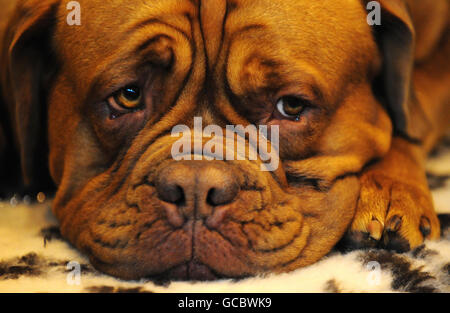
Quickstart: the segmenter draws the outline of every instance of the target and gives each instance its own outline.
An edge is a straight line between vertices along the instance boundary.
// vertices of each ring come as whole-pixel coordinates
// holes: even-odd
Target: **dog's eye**
[[[135,86],[128,86],[121,89],[116,93],[112,96],[108,98],[108,102],[112,109],[121,113],[127,113],[125,111],[134,111],[140,109],[142,105],[142,96],[140,88]]]
[[[122,89],[114,96],[114,100],[115,100],[117,104],[126,109],[135,109],[139,107],[141,103],[141,92],[139,88],[134,86],[130,86]]]
[[[294,119],[299,119],[300,116],[304,110],[307,104],[308,103],[304,100],[298,97],[292,96],[286,96],[279,99],[276,106],[279,113],[283,116],[287,118]]]

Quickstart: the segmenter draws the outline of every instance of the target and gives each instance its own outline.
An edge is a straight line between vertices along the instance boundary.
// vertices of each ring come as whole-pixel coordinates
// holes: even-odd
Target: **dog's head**
[[[123,278],[167,276],[175,279],[209,279],[218,277],[242,277],[259,273],[288,271],[315,262],[330,250],[344,233],[352,218],[360,187],[357,175],[368,162],[384,155],[389,149],[393,123],[399,131],[408,131],[407,97],[410,87],[413,33],[404,5],[400,1],[381,1],[383,25],[373,28],[368,25],[365,1],[261,1],[229,0],[187,1],[80,0],[81,25],[69,25],[68,20],[76,13],[77,5],[67,7],[67,0],[20,0],[3,42],[2,74],[3,93],[15,124],[14,133],[21,154],[22,172],[28,182],[36,179],[34,157],[38,148],[48,144],[49,171],[58,188],[53,210],[60,220],[62,234],[87,254],[96,268]],[[267,126],[269,150],[278,152],[277,166],[269,172],[259,150],[250,145],[250,134],[240,137],[245,152],[255,152],[259,157],[250,159],[250,153],[239,154],[225,140],[231,136],[210,131],[225,130],[227,125]],[[194,118],[202,118],[202,128],[217,125],[208,131],[216,135],[213,149],[208,138],[190,141],[185,132],[194,128]],[[213,161],[197,151],[222,151],[231,158]],[[193,148],[184,152],[183,161],[173,157],[173,146]],[[175,126],[185,125],[176,138],[171,134]],[[46,128],[47,138],[39,138],[39,129]]]

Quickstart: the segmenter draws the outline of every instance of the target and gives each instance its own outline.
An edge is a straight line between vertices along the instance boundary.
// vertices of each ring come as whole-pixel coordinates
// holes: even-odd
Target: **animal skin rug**
[[[38,204],[29,204],[29,198],[21,199],[16,198],[0,201],[0,292],[214,292],[249,292],[254,293],[277,292],[450,292],[450,136],[434,152],[428,164],[428,176],[437,211],[441,214],[442,239],[437,242],[428,242],[411,252],[404,254],[399,254],[383,250],[359,250],[348,253],[334,251],[314,265],[286,274],[252,278],[237,281],[231,280],[198,283],[180,282],[170,283],[142,281],[129,282],[116,279],[98,272],[90,265],[88,259],[62,239],[59,233],[56,220],[50,211],[51,201]],[[76,274],[79,267],[80,276]]]

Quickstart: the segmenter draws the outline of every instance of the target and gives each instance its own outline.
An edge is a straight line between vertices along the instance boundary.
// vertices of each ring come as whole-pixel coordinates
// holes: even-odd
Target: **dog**
[[[439,225],[425,177],[424,160],[450,123],[450,61],[449,2],[445,0],[378,0],[381,25],[368,23],[368,1],[246,0],[194,0],[112,1],[79,0],[80,24],[68,23],[68,1],[60,0],[3,0],[0,71],[2,96],[0,142],[4,186],[13,186],[14,177],[21,177],[21,184],[32,190],[53,182],[57,190],[52,204],[62,235],[87,256],[98,270],[123,279],[209,280],[288,272],[318,261],[340,242],[347,248],[379,247],[404,251],[420,246],[425,239],[439,239]],[[206,125],[262,125],[279,130],[279,167],[272,171],[261,171],[262,160],[174,160],[170,152],[176,140],[170,132],[177,124],[193,129],[196,116]]]

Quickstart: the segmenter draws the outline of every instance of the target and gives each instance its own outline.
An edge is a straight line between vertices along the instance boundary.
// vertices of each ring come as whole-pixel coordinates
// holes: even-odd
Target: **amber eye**
[[[281,98],[280,98],[277,103],[277,109],[284,117],[291,118],[299,118],[305,108],[307,104],[308,103],[304,100],[298,97],[292,96],[286,96]]]
[[[126,109],[134,109],[138,108],[141,104],[141,92],[139,88],[134,86],[130,86],[122,89],[114,96],[114,98],[117,104],[122,107]]]

